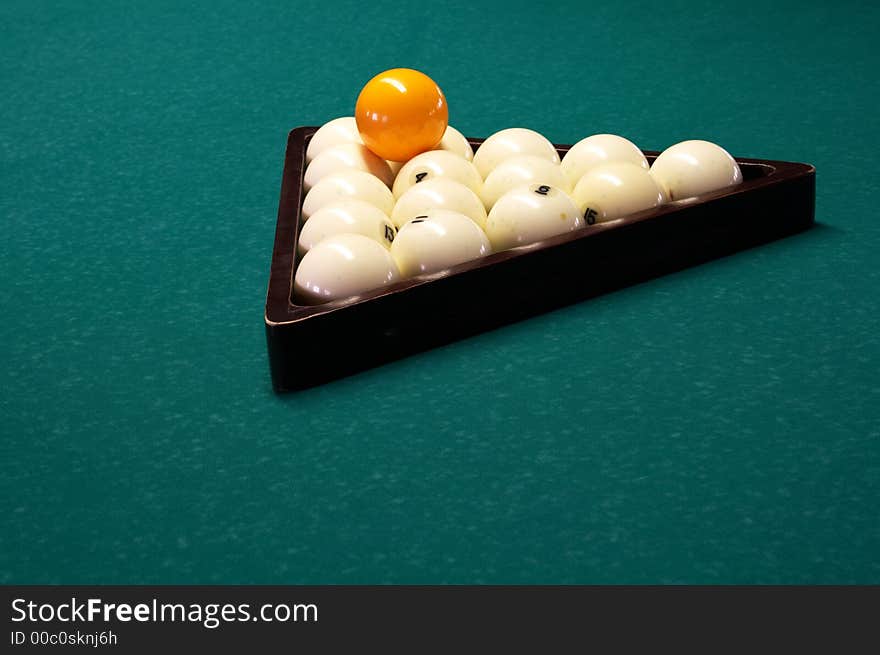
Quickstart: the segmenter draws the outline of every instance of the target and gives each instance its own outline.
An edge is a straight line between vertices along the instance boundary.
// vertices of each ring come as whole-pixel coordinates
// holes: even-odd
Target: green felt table
[[[880,583],[880,291],[876,161],[880,10],[866,3],[559,2],[551,6],[519,1],[444,4],[361,2],[55,2],[8,0],[0,6],[0,218],[0,308],[0,582],[14,583]],[[288,130],[352,113],[359,88],[378,71],[401,65],[426,71],[445,89],[452,126],[476,138],[510,126],[530,127],[563,144],[600,131],[625,135],[645,149],[660,150],[687,137],[714,140],[737,156],[809,162],[817,167],[816,227],[808,232],[559,310],[303,392],[279,396],[271,390],[262,320]]]

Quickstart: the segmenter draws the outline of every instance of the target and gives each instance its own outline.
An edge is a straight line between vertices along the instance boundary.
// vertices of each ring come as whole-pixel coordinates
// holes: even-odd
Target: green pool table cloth
[[[876,165],[880,8],[862,3],[791,2],[712,5],[689,2],[488,2],[439,5],[341,2],[54,3],[11,0],[0,6],[2,102],[0,106],[0,274],[0,430],[0,583],[880,583],[880,302]],[[475,138],[515,125],[537,130],[556,143],[572,143],[592,133],[617,133],[652,151],[692,137],[716,141],[736,156],[808,162],[817,166],[816,226],[807,232],[549,313],[305,391],[276,396],[269,379],[263,317],[286,137],[292,128],[351,114],[360,87],[377,72],[400,65],[423,70],[441,84],[450,106],[450,125]]]

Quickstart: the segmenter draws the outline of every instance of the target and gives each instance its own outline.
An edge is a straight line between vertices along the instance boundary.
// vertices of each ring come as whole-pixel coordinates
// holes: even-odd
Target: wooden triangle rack
[[[745,181],[736,187],[668,204],[616,222],[594,226],[455,266],[442,273],[408,279],[389,287],[349,299],[313,306],[295,305],[292,296],[306,147],[317,127],[299,127],[289,133],[265,312],[265,324],[273,388],[279,392],[309,387],[509,323],[808,229],[814,223],[815,169],[809,164],[737,158]],[[557,145],[561,157],[570,146]],[[658,153],[644,152],[651,162]],[[475,148],[482,139],[469,139]]]

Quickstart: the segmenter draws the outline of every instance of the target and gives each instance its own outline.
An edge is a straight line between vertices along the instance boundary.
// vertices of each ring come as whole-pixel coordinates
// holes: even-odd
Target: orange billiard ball
[[[448,109],[445,97],[438,85],[428,75],[412,69],[398,68],[385,71],[371,79],[362,89],[357,100],[355,112],[356,123],[364,144],[379,157],[390,161],[404,162],[421,153],[433,149],[442,139],[448,123]]]

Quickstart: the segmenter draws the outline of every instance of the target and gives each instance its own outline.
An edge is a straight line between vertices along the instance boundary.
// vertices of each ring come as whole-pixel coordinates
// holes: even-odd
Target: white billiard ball
[[[375,176],[390,188],[393,183],[394,176],[390,167],[386,161],[373,153],[363,144],[351,143],[345,143],[325,150],[308,164],[304,174],[304,181],[303,186],[306,191],[310,190],[316,183],[328,175],[342,169],[351,168],[362,170]]]
[[[533,155],[544,158],[559,165],[560,161],[558,153],[550,141],[537,132],[526,128],[508,128],[495,133],[486,139],[477,149],[474,155],[473,161],[481,176],[485,179],[493,169],[505,159],[518,155]]]
[[[307,220],[311,215],[324,206],[338,200],[351,197],[361,199],[374,205],[384,213],[389,216],[394,207],[394,198],[389,188],[376,177],[366,172],[356,169],[340,169],[322,179],[308,191],[303,201],[302,214],[303,220]]]
[[[582,176],[592,168],[605,163],[620,162],[628,162],[639,166],[645,169],[649,169],[648,161],[641,150],[632,142],[622,137],[609,134],[596,134],[583,139],[570,148],[568,152],[562,157],[561,168],[573,188]]]
[[[316,245],[303,256],[295,273],[294,288],[294,297],[297,302],[312,305],[353,296],[389,285],[400,279],[400,274],[389,250],[367,236],[347,233],[328,237]]]
[[[742,174],[739,166],[732,156],[724,149],[713,143],[701,140],[689,140],[673,145],[661,153],[654,162],[651,168],[652,175],[664,189],[672,201],[692,197],[736,185],[742,182]]]
[[[391,220],[398,228],[414,217],[435,209],[443,209],[457,212],[466,215],[481,227],[485,226],[487,214],[482,201],[471,189],[461,183],[449,178],[435,177],[410,187],[397,201],[391,215]]]
[[[326,149],[345,143],[363,143],[354,116],[346,116],[334,119],[321,126],[313,135],[310,140],[306,152],[306,163],[309,163]]]
[[[482,199],[486,207],[490,209],[500,197],[510,190],[520,186],[532,184],[552,186],[570,192],[570,186],[559,165],[544,158],[533,155],[517,155],[504,160],[488,174],[483,185]]]
[[[494,205],[488,214],[486,232],[493,247],[497,251],[529,244],[583,227],[583,223],[580,211],[571,198],[562,190],[548,185],[528,185],[508,191]]]
[[[573,198],[588,225],[614,220],[644,210],[659,206],[667,201],[664,190],[657,183],[648,170],[636,164],[625,162],[618,162],[599,165],[588,171],[578,182],[573,191]]]
[[[396,234],[396,228],[387,215],[370,203],[354,198],[348,198],[326,205],[312,214],[302,227],[298,241],[298,252],[303,255],[324,239],[341,233],[353,233],[365,235],[389,249]]]
[[[472,147],[462,133],[452,126],[447,126],[445,133],[437,147],[434,149],[448,151],[458,155],[470,161],[473,161],[474,153]]]
[[[487,237],[481,228],[468,217],[457,212],[438,209],[433,209],[409,221],[400,228],[390,251],[403,278],[420,274],[437,272],[463,262],[470,261],[491,254],[492,248]]]
[[[438,177],[446,177],[457,181],[470,188],[479,195],[482,185],[482,179],[473,163],[460,156],[444,150],[435,150],[425,152],[415,156],[403,165],[394,181],[392,190],[395,198],[399,198],[413,185]]]

